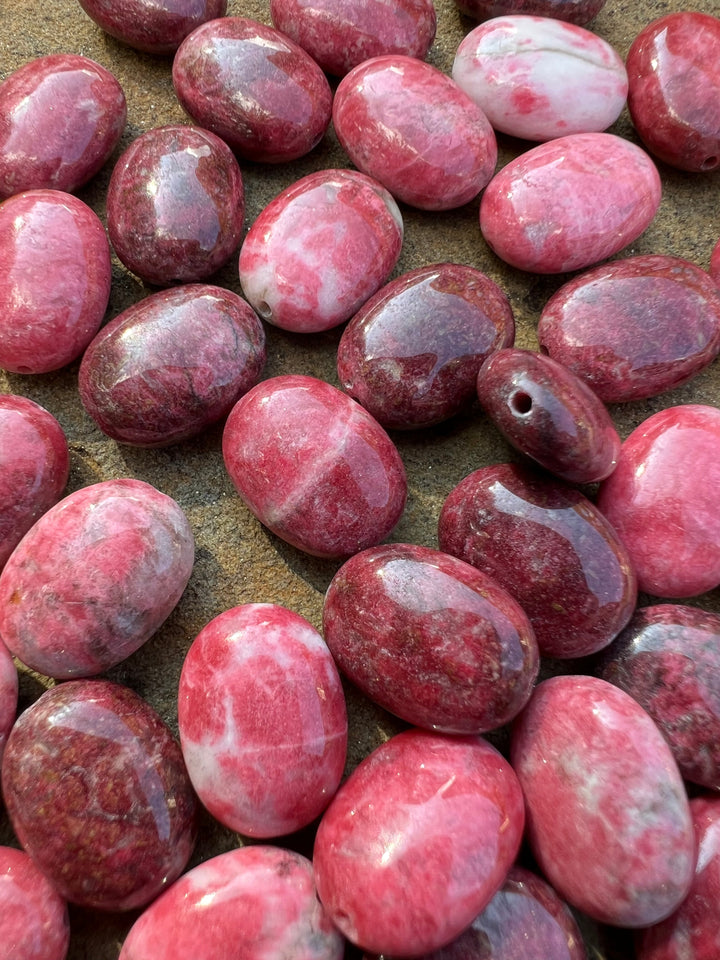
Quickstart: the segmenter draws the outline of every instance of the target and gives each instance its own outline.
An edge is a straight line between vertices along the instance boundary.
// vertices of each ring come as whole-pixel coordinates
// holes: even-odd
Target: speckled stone
[[[581,25],[585,25],[596,16],[605,4],[606,0],[457,0],[457,7],[467,15],[481,21],[500,16],[521,14],[552,17]]]
[[[18,673],[11,655],[4,643],[0,639],[0,764],[1,762],[6,742],[16,718],[19,686]]]
[[[12,960],[66,960],[70,937],[70,928],[66,902],[25,852],[14,848],[3,846],[0,850],[0,956]]]
[[[91,18],[109,35],[139,50],[158,55],[169,55],[174,53],[185,37],[201,24],[209,20],[225,16],[227,9],[227,0],[79,0],[80,5]]]

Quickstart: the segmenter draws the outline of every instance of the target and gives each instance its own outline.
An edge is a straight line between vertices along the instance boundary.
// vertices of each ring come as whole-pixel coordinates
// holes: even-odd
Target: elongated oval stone
[[[173,54],[185,37],[200,25],[208,20],[225,16],[227,9],[227,0],[119,0],[109,3],[105,0],[78,0],[87,14],[109,35],[141,51],[157,55]]]

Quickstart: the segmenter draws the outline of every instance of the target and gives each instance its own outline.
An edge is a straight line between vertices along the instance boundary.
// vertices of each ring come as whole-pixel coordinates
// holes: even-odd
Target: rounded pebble
[[[1,763],[7,738],[16,719],[18,702],[19,682],[18,673],[11,655],[4,643],[0,640],[0,763]]]
[[[190,32],[206,21],[225,16],[227,9],[227,0],[114,0],[110,3],[105,0],[79,0],[81,7],[106,33],[136,49],[156,55],[171,55]]]
[[[67,905],[65,901],[25,852],[3,845],[0,849],[0,956],[5,960],[65,960],[69,949],[70,929]]]
[[[482,21],[495,17],[520,14],[551,17],[580,25],[585,25],[596,16],[605,4],[606,0],[456,0],[458,8],[466,15]]]

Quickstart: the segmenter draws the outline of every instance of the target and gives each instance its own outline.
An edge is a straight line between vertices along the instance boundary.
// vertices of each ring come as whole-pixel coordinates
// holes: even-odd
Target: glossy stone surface
[[[496,579],[520,604],[531,621],[542,656],[573,659],[593,653],[608,645],[630,619],[636,602],[636,580],[626,549],[604,516],[579,490],[508,463],[482,468],[469,474],[447,496],[439,517],[438,533],[440,549],[457,556]]]
[[[432,0],[366,0],[362,4],[349,0],[270,0],[270,13],[274,26],[289,36],[311,55],[326,73],[341,77],[358,64],[373,57],[388,54],[404,54],[424,60],[435,38],[437,15]]]
[[[403,512],[407,491],[405,469],[396,447],[382,428],[362,407],[337,388],[314,377],[290,374],[263,380],[238,401],[227,420],[223,438],[223,458],[236,489],[252,513],[277,536],[309,554],[342,559],[383,540],[391,532]]]
[[[505,165],[487,186],[480,202],[480,226],[484,239],[500,258],[520,269],[545,275],[582,269],[614,255],[638,238],[651,223],[660,205],[661,187],[658,171],[649,156],[634,144],[610,133],[582,133],[557,138],[530,149]]]
[[[180,103],[196,123],[220,136],[242,158],[265,163],[289,162],[306,154],[320,142],[330,122],[332,106],[332,92],[324,73],[311,57],[291,39],[272,27],[243,17],[223,17],[201,25],[183,41],[174,58],[172,72],[173,85]]]
[[[599,674],[632,696],[652,717],[669,743],[674,757],[684,778],[712,790],[720,790],[720,623],[720,615],[681,604],[660,604],[637,609],[626,627],[605,652]]]
[[[70,931],[67,906],[62,898],[25,852],[14,848],[3,846],[0,850],[0,957],[6,960],[64,960],[69,948]]]
[[[176,879],[187,864],[195,841],[197,803],[184,766],[179,746],[158,714],[134,690],[105,680],[74,680],[50,688],[19,717],[9,737],[2,765],[2,792],[14,830],[24,849],[65,899],[78,905],[104,910],[128,910],[145,905]]]
[[[11,655],[4,643],[0,639],[0,764],[2,759],[7,738],[16,719],[19,683],[17,670]]]
[[[203,23],[209,20],[225,16],[227,9],[227,0],[79,0],[81,7],[106,33],[138,50],[158,55],[172,55],[186,36]]]
[[[709,405],[686,404],[667,408],[652,415],[640,424],[623,443],[618,465],[612,475],[601,484],[596,503],[625,544],[637,574],[639,590],[661,598],[685,598],[701,594],[720,585],[720,520],[717,509],[717,492],[720,482],[720,410]]]
[[[587,385],[564,366],[551,358],[533,351],[509,348],[492,353],[481,367],[477,379],[478,398],[487,415],[512,445],[551,473],[571,483],[590,483],[604,479],[614,470],[620,452],[621,440],[605,406]]]
[[[58,53],[37,58],[25,64],[9,76],[0,86],[0,198],[33,189],[52,189],[72,193],[97,174],[112,155],[125,128],[127,109],[124,93],[118,81],[106,68],[86,57],[68,53]]]
[[[452,68],[452,77],[483,111],[495,130],[526,140],[543,141],[564,135],[605,130],[616,121],[625,105],[628,83],[624,62],[615,49],[598,35],[582,27],[549,17],[521,15],[493,18],[470,31],[459,45]]]
[[[210,132],[193,126],[172,124],[142,133],[124,152],[114,168],[107,193],[107,219],[109,236],[116,253],[126,267],[148,283],[163,286],[175,283],[187,283],[206,279],[227,262],[236,250],[242,236],[245,206],[243,182],[239,166],[227,144]]]
[[[585,25],[596,16],[605,4],[606,0],[457,0],[457,7],[467,15],[481,21],[500,16],[520,14],[551,17],[580,25]]]
[[[24,397],[11,394],[2,394],[0,398],[0,571],[21,539],[39,517],[60,499],[67,483],[69,472],[69,457],[68,444],[63,428],[52,414],[36,403]]]
[[[613,685],[592,676],[555,676],[539,684],[512,731],[511,761],[522,786],[527,811],[527,840],[543,873],[562,898],[601,923],[633,928],[655,924],[674,911],[688,894],[695,866],[695,840],[685,787],[666,743],[654,722],[635,700]]]
[[[153,294],[131,306],[103,327],[85,352],[79,370],[79,393],[84,407],[102,430],[116,441],[145,447],[164,446],[189,438],[227,415],[237,399],[258,381],[265,363],[265,334],[259,319],[246,302],[232,291],[209,284],[190,284]]]
[[[240,956],[245,960],[342,960],[345,942],[327,917],[316,896],[312,864],[298,853],[268,845],[255,845],[232,850],[214,857],[190,870],[140,916],[131,929],[122,947],[119,960],[230,960]]]
[[[341,386],[358,401],[386,428],[405,429],[424,427],[444,421],[469,405],[476,395],[476,377],[481,364],[493,350],[513,345],[515,328],[511,305],[505,292],[485,274],[469,265],[442,262],[414,269],[388,282],[353,315],[338,343],[337,370]]]
[[[387,280],[400,255],[403,238],[402,216],[392,196],[376,181],[355,170],[319,170],[296,181],[271,200],[252,224],[242,244],[239,260],[239,276],[245,296],[263,320],[290,331],[308,333],[330,329],[349,319]]]
[[[109,300],[111,280],[111,255],[105,230],[98,216],[81,200],[65,192],[52,190],[34,190],[11,197],[0,206],[0,261],[4,265],[0,277],[0,367],[15,373],[45,373],[65,366],[80,356],[101,325]]]
[[[508,763],[489,743],[478,737],[452,737],[411,729],[391,738],[366,757],[343,784],[323,816],[315,839],[314,860],[319,897],[332,919],[349,940],[370,952],[413,957],[439,948],[458,936],[487,904],[501,886],[519,848],[524,826],[523,798],[516,776]]]
[[[345,764],[347,740],[347,718],[344,694],[335,663],[321,635],[300,614],[279,605],[250,602],[221,613],[200,631],[185,656],[179,685],[178,711],[181,745],[190,778],[204,806],[225,826],[247,836],[265,838],[283,836],[305,827],[321,814],[338,788]]]
[[[650,152],[672,166],[693,172],[710,172],[720,167],[720,18],[698,11],[688,10],[670,13],[651,22],[636,36],[628,52],[627,63],[629,82],[628,106],[634,126]]]
[[[379,181],[400,201],[424,210],[447,210],[459,207],[475,198],[492,178],[497,159],[497,145],[494,132],[483,112],[451,78],[429,63],[401,55],[387,55],[359,64],[340,81],[333,100],[332,117],[337,137],[355,166]]]
[[[690,262],[677,257],[657,254],[631,257],[594,267],[562,285],[548,301],[542,311],[537,329],[541,349],[583,379],[604,402],[615,403],[648,398],[683,384],[714,360],[720,350],[720,292],[706,272]]]
[[[60,679],[101,673],[131,655],[156,632],[178,602],[190,577],[194,556],[193,534],[186,516],[176,501],[142,480],[120,479],[97,482],[71,493],[44,514],[29,531],[8,560],[0,576],[0,636],[12,653],[28,666],[42,674]]]

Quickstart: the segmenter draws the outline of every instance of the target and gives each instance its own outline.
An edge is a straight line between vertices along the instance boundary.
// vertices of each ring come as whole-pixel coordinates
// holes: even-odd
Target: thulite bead
[[[452,69],[452,77],[483,111],[494,128],[512,136],[535,141],[543,141],[569,134],[606,130],[618,118],[625,104],[628,86],[626,69],[621,57],[605,40],[584,28],[548,17],[518,15],[493,18],[468,33],[458,47]]]
[[[693,172],[708,172],[720,168],[720,18],[696,11],[681,11],[669,14],[648,24],[633,41],[627,57],[629,83],[628,106],[633,123],[644,143],[653,154],[672,166]]]
[[[127,112],[123,90],[115,77],[101,65],[83,56],[63,53],[49,55],[32,60],[10,75],[0,87],[0,198],[24,191],[43,188],[73,192],[93,177],[111,156],[124,130]]]
[[[513,729],[510,758],[522,786],[527,812],[527,837],[536,859],[545,876],[565,900],[600,922],[634,928],[656,923],[674,911],[688,893],[695,865],[695,841],[685,788],[666,742],[648,714],[627,693],[594,676],[555,676],[539,684]]]
[[[530,619],[542,655],[570,659],[587,655],[606,647],[628,622],[636,602],[636,581],[627,551],[606,518],[578,490],[509,464],[501,464],[476,470],[459,483],[447,497],[441,511],[438,530],[440,549],[459,557],[496,579],[521,605]]]
[[[720,585],[720,519],[717,508],[717,492],[720,487],[720,410],[706,405],[688,404],[668,408],[653,415],[640,424],[623,443],[618,465],[612,475],[601,484],[596,504],[624,541],[636,572],[640,591],[662,598],[683,598],[698,595]]]
[[[279,960],[284,957],[299,960],[342,960],[345,942],[332,924],[317,899],[311,862],[298,853],[266,845],[255,845],[232,850],[214,857],[189,871],[141,915],[130,930],[121,951],[119,960],[190,960],[230,958],[233,954],[246,960]]]
[[[1,763],[6,741],[16,718],[18,698],[18,674],[11,655],[4,643],[0,639],[0,763]]]
[[[3,794],[10,819],[22,846],[65,899],[83,906],[106,910],[130,910],[148,903],[179,876],[189,859],[195,841],[197,805],[176,740],[156,712],[130,688],[103,680],[75,680],[50,688],[18,718],[7,743],[2,768]]]
[[[513,769],[491,745],[478,737],[451,737],[410,729],[391,738],[366,757],[343,784],[322,818],[315,840],[314,857],[318,894],[331,919],[351,941],[369,951],[397,956],[415,956],[444,946],[464,930],[497,892],[517,854],[524,826],[523,798]]]
[[[247,836],[266,838],[284,835],[305,827],[321,814],[339,786],[346,758],[347,720],[343,690],[334,660],[320,634],[301,616],[279,605],[255,603],[232,608],[212,620],[195,638],[185,658],[179,684],[178,711],[181,745],[191,781],[205,807],[225,826]]]
[[[69,948],[70,929],[66,902],[25,852],[9,847],[0,847],[0,954],[10,960],[14,957],[18,960],[65,960]]]
[[[497,146],[494,132],[483,112],[453,80],[434,66],[414,58],[400,55],[384,55],[359,64],[340,81],[333,103],[332,118],[339,141],[357,167],[380,182],[400,201],[424,210],[444,210],[456,208],[474,199],[490,180],[497,162]]]
[[[227,0],[78,0],[83,9],[106,33],[136,49],[158,55],[172,54],[190,32],[206,21],[225,16],[227,9]]]
[[[587,24],[602,8],[607,0],[457,0],[457,5],[462,12],[481,21],[494,17],[518,14],[524,14],[550,17],[582,25]]]
[[[615,254],[639,237],[655,217],[661,198],[661,185],[658,171],[649,156],[634,144],[610,133],[585,133],[560,137],[529,150],[507,164],[488,184],[480,204],[480,227],[485,240],[499,257],[519,269],[545,274],[560,273],[584,268]]]
[[[404,509],[407,487],[403,463],[393,443],[377,422],[358,404],[334,386],[308,375],[283,375],[259,383],[239,400],[228,418],[223,437],[223,452],[226,468],[242,499],[255,516],[280,538],[310,554],[341,559],[380,542],[393,529]]]

